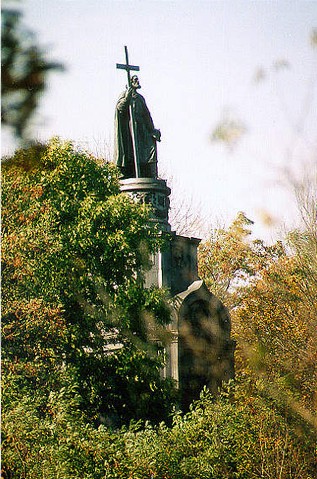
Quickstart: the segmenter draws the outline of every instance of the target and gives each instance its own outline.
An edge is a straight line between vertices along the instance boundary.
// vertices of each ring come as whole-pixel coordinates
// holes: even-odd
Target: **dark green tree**
[[[37,145],[17,151],[13,157],[5,161],[3,167],[3,249],[3,367],[5,379],[17,393],[38,396],[39,408],[45,412],[47,399],[51,393],[71,384],[80,391],[81,407],[95,423],[104,420],[119,423],[141,418],[155,421],[166,417],[172,406],[170,385],[159,378],[162,358],[154,340],[159,338],[170,318],[164,291],[143,290],[141,269],[146,266],[148,255],[158,247],[160,242],[155,225],[150,223],[148,209],[133,202],[119,193],[117,171],[113,164],[100,162],[88,154],[76,151],[71,144],[54,139],[47,145]]]
[[[43,50],[37,43],[32,33],[23,26],[22,21],[22,14],[18,10],[4,6],[2,10],[2,32],[1,36],[2,46],[1,71],[2,78],[1,83],[2,106],[1,107],[1,124],[11,127],[15,135],[19,138],[25,137],[29,121],[37,107],[41,96],[46,87],[47,74],[51,71],[63,70],[62,64],[55,62],[51,62],[46,59]]]

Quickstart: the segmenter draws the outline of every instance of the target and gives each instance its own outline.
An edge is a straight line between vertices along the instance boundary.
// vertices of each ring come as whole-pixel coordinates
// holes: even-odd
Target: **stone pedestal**
[[[234,376],[234,364],[233,360],[235,344],[230,337],[230,317],[225,307],[207,288],[203,281],[198,278],[197,255],[197,250],[200,240],[196,238],[191,238],[177,235],[172,231],[168,221],[169,201],[170,189],[167,185],[165,180],[153,178],[129,178],[121,181],[121,191],[135,200],[152,206],[152,219],[159,224],[162,234],[168,233],[170,240],[165,249],[156,253],[152,257],[152,268],[145,273],[145,287],[155,286],[168,289],[171,295],[172,313],[172,320],[168,328],[172,334],[172,341],[165,346],[167,359],[162,375],[174,379],[181,391],[182,407],[186,410],[193,399],[197,399],[201,390],[205,385],[215,393],[223,382]]]
[[[153,178],[128,178],[120,181],[121,186],[120,188],[122,192],[127,194],[135,200],[152,206],[153,210],[152,216],[154,221],[158,222],[162,231],[170,231],[171,228],[168,222],[168,214],[170,202],[169,197],[171,190],[167,185],[165,180]]]

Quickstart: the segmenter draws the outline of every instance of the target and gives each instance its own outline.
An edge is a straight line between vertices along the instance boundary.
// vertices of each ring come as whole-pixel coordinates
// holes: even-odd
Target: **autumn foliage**
[[[74,478],[205,479],[314,479],[316,473],[317,299],[317,241],[315,224],[289,234],[285,240],[269,247],[262,241],[250,239],[252,223],[241,212],[229,228],[215,229],[199,248],[199,275],[230,310],[233,336],[237,343],[235,358],[236,378],[215,397],[205,390],[187,414],[175,410],[177,396],[172,384],[161,379],[160,370],[164,361],[163,351],[150,341],[153,332],[161,333],[170,318],[165,291],[143,289],[141,269],[147,266],[150,253],[162,246],[155,225],[149,223],[149,211],[119,194],[117,172],[114,166],[75,149],[72,144],[54,139],[47,145],[38,145],[17,152],[3,163],[3,247],[2,363],[3,475],[6,479]],[[107,346],[112,348],[113,354],[107,354]]]
[[[262,241],[250,241],[250,222],[241,212],[228,231],[223,229],[213,232],[213,237],[202,244],[200,251],[200,273],[212,291],[221,296],[231,311],[233,334],[237,341],[236,360],[236,371],[238,375],[243,374],[260,381],[262,389],[299,413],[312,424],[316,426],[317,356],[317,286],[316,277],[317,267],[316,256],[317,242],[316,231],[295,231],[289,234],[285,242],[279,242],[272,246],[266,246]]]

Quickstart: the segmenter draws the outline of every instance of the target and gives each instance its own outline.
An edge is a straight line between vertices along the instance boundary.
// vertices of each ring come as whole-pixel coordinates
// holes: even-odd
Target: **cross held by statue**
[[[128,50],[125,45],[125,50],[126,64],[116,64],[117,68],[127,72],[128,82],[128,87],[120,96],[116,105],[116,146],[115,153],[116,163],[121,170],[123,177],[128,178],[134,177],[139,178],[157,178],[157,149],[156,142],[160,140],[161,135],[159,130],[155,129],[151,115],[148,109],[144,97],[138,91],[141,87],[139,80],[137,75],[130,77],[130,71],[139,71],[139,66],[130,65],[128,55]]]
[[[126,70],[127,74],[128,81],[128,85],[129,87],[131,86],[131,82],[130,71],[138,71],[140,70],[139,66],[130,65],[129,63],[128,54],[128,50],[126,45],[125,48],[125,52],[126,62],[125,64],[121,64],[117,63],[116,66],[118,69],[122,69]]]

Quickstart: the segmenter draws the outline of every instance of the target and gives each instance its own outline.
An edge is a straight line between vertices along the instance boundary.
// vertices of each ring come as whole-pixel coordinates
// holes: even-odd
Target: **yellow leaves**
[[[264,355],[260,361],[268,378],[272,380],[280,375],[294,378],[294,384],[290,383],[291,388],[297,387],[306,398],[312,397],[313,390],[317,385],[317,374],[315,357],[317,353],[317,321],[316,316],[310,307],[302,287],[303,278],[295,257],[289,257],[285,255],[270,264],[262,272],[261,276],[246,289],[242,305],[232,311],[232,320],[233,332],[238,342],[239,363],[238,368],[242,370],[256,369],[257,359],[257,351],[247,345],[249,344],[263,348]],[[315,300],[317,305],[317,285],[311,285]],[[307,384],[306,377],[308,369],[310,373],[311,381]]]
[[[50,346],[50,342],[58,348],[57,339],[64,336],[66,329],[66,323],[64,318],[62,309],[56,305],[49,305],[39,298],[28,300],[14,301],[6,306],[3,312],[4,320],[2,330],[4,341],[22,341],[25,350],[36,350],[43,358],[47,353],[46,348]],[[32,345],[33,339],[37,341]]]
[[[214,231],[210,238],[199,246],[199,274],[209,287],[231,310],[232,332],[237,342],[235,358],[237,372],[248,375],[265,375],[268,382],[280,377],[287,378],[290,390],[299,392],[306,404],[311,406],[317,386],[317,256],[312,253],[317,251],[316,238],[306,232],[289,235],[288,239],[293,242],[288,249],[280,241],[275,245],[267,247],[260,241],[249,241],[249,227],[252,223],[243,213],[239,213],[232,225],[227,230],[221,229]]]
[[[262,245],[254,245],[248,240],[251,232],[249,227],[254,223],[243,212],[239,212],[228,230],[220,229],[212,231],[209,239],[199,245],[198,254],[198,258],[199,274],[214,294],[220,298],[229,307],[234,306],[233,297],[235,290],[256,274],[260,257]]]
[[[14,179],[11,185],[12,190],[13,189],[16,189],[20,187],[21,182],[21,178],[19,177],[18,177]]]
[[[260,219],[265,226],[267,227],[271,227],[277,224],[277,220],[271,213],[264,209],[262,209],[258,211],[258,212]]]
[[[32,211],[28,213],[30,214],[21,213],[19,214],[17,219],[20,224],[24,224],[22,223],[28,224],[32,222],[38,217],[39,213],[38,211]],[[46,210],[42,210],[43,213]]]

